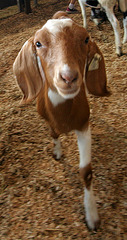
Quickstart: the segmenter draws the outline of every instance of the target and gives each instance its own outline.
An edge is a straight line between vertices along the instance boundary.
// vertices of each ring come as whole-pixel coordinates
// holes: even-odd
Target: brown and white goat
[[[104,61],[102,54],[96,44],[97,43],[91,41],[86,30],[67,17],[65,13],[59,12],[54,15],[53,19],[48,20],[44,26],[35,33],[34,37],[30,38],[23,46],[16,59],[13,66],[14,71],[18,84],[24,95],[22,102],[27,103],[37,97],[37,109],[39,113],[48,123],[51,129],[51,133],[54,140],[54,154],[57,160],[61,158],[61,149],[60,142],[58,138],[60,134],[74,130],[77,134],[80,157],[80,171],[85,183],[85,195],[84,202],[85,206],[87,223],[90,229],[95,229],[99,222],[99,218],[96,206],[92,185],[91,151],[91,137],[89,121],[89,107],[86,95],[86,86],[91,93],[96,95],[103,96],[108,94],[106,87],[106,75]]]

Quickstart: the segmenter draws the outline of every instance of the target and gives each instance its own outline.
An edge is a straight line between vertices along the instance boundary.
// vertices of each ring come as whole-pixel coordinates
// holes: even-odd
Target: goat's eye
[[[43,45],[38,41],[37,43],[36,41],[36,46],[39,48]]]
[[[85,40],[86,45],[89,41],[89,37],[88,36]]]

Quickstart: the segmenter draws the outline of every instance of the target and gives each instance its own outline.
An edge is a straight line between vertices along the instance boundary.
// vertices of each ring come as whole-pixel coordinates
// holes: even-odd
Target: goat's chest
[[[73,99],[69,99],[59,103],[58,105],[54,105],[48,95],[43,99],[41,98],[39,102],[39,112],[42,117],[48,122],[52,130],[58,134],[59,135],[60,134],[69,132],[73,130],[81,130],[88,121],[89,117],[89,108],[84,89]]]

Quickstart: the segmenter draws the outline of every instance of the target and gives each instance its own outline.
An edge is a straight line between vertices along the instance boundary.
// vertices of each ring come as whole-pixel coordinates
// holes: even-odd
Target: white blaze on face
[[[47,29],[50,33],[55,34],[59,32],[64,28],[68,26],[69,27],[73,26],[72,25],[72,20],[68,18],[64,19],[52,19],[48,20],[44,26],[43,27],[43,28],[47,28]]]
[[[66,100],[64,99],[69,99],[73,98],[78,94],[80,89],[77,89],[77,91],[72,93],[62,93],[57,85],[57,81],[59,81],[59,79],[60,73],[59,75],[60,70],[64,73],[70,72],[70,68],[68,64],[60,62],[56,69],[55,70],[53,80],[55,86],[58,92],[58,95],[50,90],[48,92],[49,99],[50,99],[54,106],[56,106],[60,103],[64,102]],[[43,25],[42,29],[47,29],[49,33],[50,33],[55,36],[56,35],[61,32],[62,32],[65,27],[72,27],[73,22],[70,18],[66,18],[64,19],[52,19],[48,20],[44,26]]]
[[[62,67],[62,69],[61,69],[63,73],[67,73],[71,70],[68,64],[64,64]]]

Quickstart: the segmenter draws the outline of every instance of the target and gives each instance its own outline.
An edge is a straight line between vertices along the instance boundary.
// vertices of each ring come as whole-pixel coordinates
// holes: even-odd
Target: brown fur
[[[80,173],[82,177],[84,180],[86,188],[89,189],[91,185],[92,177],[92,170],[91,163],[90,163],[85,167],[80,169]]]
[[[17,80],[17,82],[22,91],[24,95],[22,101],[23,104],[26,103],[30,102],[32,100],[37,96],[40,91],[42,87],[42,80],[39,71],[37,63],[36,53],[35,48],[33,42],[33,37],[28,40],[27,44],[24,45],[16,58],[13,66],[13,70]],[[35,80],[36,78],[36,82]]]
[[[94,41],[93,43],[89,45],[90,49],[89,54],[87,67],[86,76],[86,84],[89,92],[95,95],[100,96],[107,96],[109,95],[109,91],[107,90],[106,83],[107,83],[106,76],[106,71],[104,65],[104,58],[100,50],[97,45],[96,45]],[[97,52],[101,57],[101,59],[99,65],[99,69],[91,71],[88,71],[88,68],[91,62],[93,57]],[[94,78],[93,76],[94,74]]]

